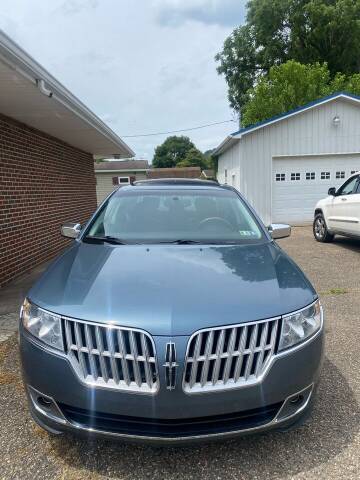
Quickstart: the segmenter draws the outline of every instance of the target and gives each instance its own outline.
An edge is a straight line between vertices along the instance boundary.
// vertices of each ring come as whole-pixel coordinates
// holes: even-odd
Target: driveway
[[[220,443],[182,448],[156,448],[101,441],[87,442],[69,437],[51,438],[31,421],[27,411],[24,394],[19,375],[19,366],[15,334],[0,344],[0,478],[9,479],[103,479],[107,478],[122,479],[238,479],[358,479],[360,475],[360,289],[360,242],[342,239],[332,244],[318,244],[313,240],[310,228],[294,228],[292,237],[279,242],[300,265],[319,291],[327,316],[326,358],[324,364],[317,402],[311,421],[300,429],[285,433],[271,433]],[[0,292],[0,303],[5,293]]]

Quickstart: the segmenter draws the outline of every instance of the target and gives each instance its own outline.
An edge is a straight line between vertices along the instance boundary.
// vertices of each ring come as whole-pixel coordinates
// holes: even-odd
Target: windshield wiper
[[[214,241],[202,240],[202,241],[186,239],[179,239],[177,240],[161,241],[160,244],[173,244],[184,245],[191,244],[212,245],[235,245],[239,243],[235,241]]]
[[[92,241],[96,243],[101,243],[106,242],[106,243],[122,245],[126,245],[127,243],[120,239],[115,237],[109,236],[89,236],[89,235],[84,238],[84,241],[89,240],[87,241]]]
[[[200,244],[205,243],[200,241],[187,239],[176,239],[178,240],[161,241],[160,244],[177,244],[181,245],[192,244]]]
[[[161,241],[160,244],[171,244],[186,245],[195,244],[208,245],[219,244],[219,242],[203,240],[199,241],[200,240],[182,239],[176,239],[178,240]]]

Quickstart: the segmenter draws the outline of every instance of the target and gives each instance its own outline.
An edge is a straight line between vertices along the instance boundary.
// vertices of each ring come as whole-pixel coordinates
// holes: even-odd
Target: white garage
[[[360,170],[360,98],[344,93],[339,93],[307,105],[296,110],[253,126],[241,130],[227,137],[215,151],[218,158],[218,180],[236,187],[243,193],[258,212],[266,224],[273,222],[286,222],[293,225],[311,222],[314,214],[314,208],[318,200],[324,197],[330,187],[339,187],[351,173]]]

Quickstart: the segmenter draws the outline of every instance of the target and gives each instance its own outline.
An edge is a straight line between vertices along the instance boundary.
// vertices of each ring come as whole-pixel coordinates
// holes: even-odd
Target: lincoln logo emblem
[[[176,362],[176,352],[175,343],[171,342],[167,342],[166,347],[165,363],[163,366],[165,367],[166,387],[169,390],[174,390],[176,383],[176,368],[179,366]]]

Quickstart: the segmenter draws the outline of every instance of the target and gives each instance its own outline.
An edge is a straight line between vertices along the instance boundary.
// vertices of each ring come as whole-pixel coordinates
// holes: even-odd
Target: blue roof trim
[[[313,101],[284,113],[276,115],[270,118],[241,129],[229,135],[231,136],[235,136],[239,134],[247,132],[259,127],[264,126],[276,120],[279,120],[286,117],[296,113],[300,112],[318,104],[320,104],[328,100],[342,96],[343,96],[360,101],[360,96],[354,95],[343,91],[337,92],[331,95],[323,97],[317,100]]]

